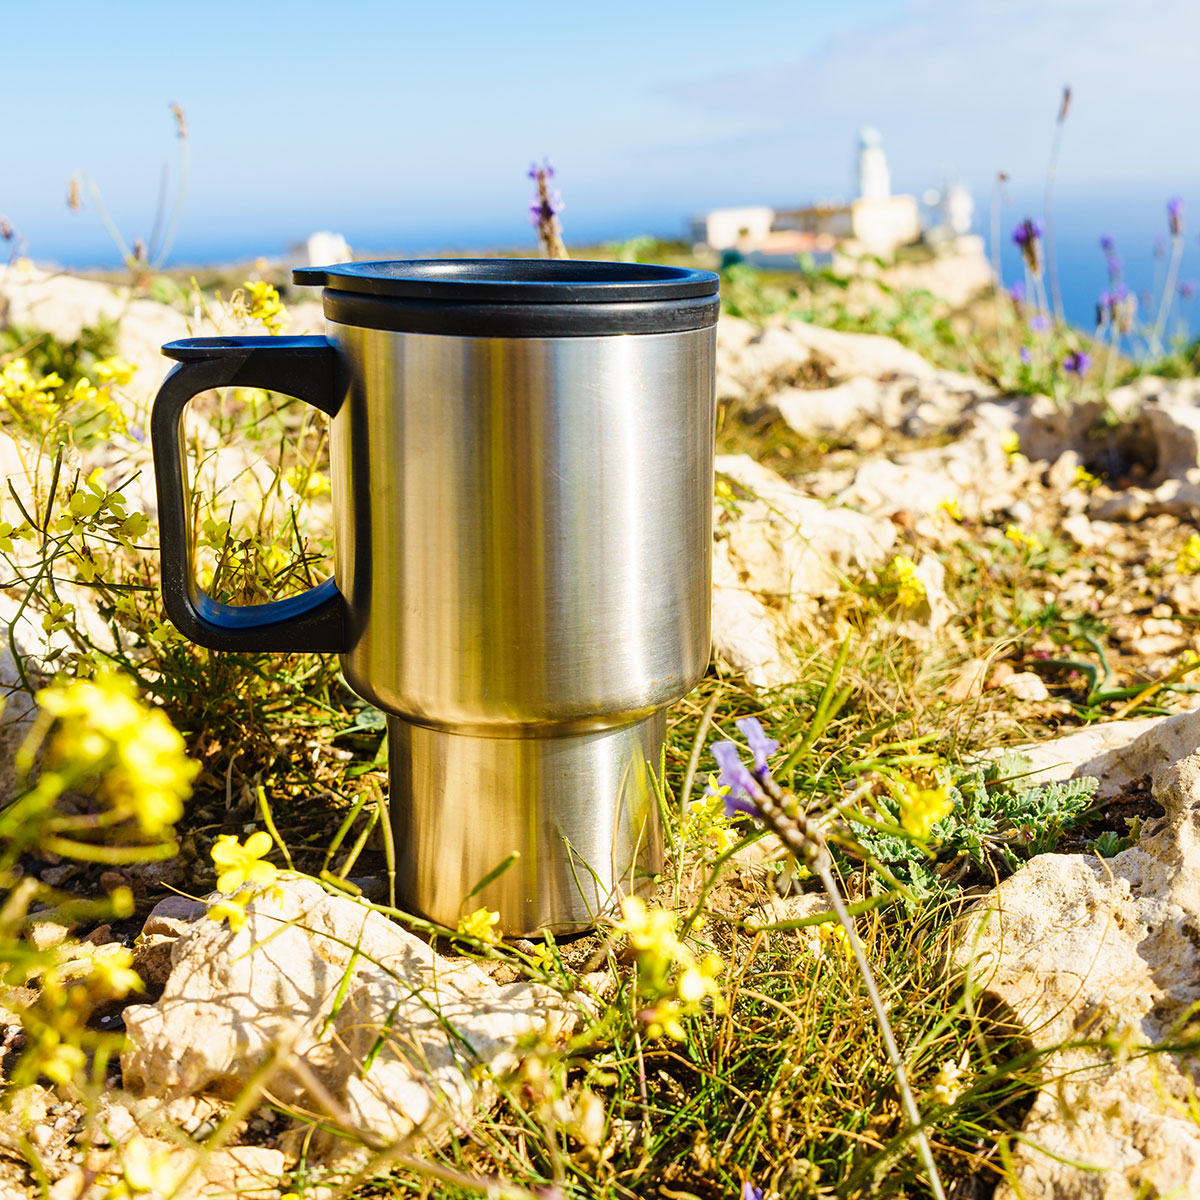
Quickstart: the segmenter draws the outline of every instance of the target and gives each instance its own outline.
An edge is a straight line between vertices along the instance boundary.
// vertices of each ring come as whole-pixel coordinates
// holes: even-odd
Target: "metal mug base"
[[[418,725],[388,716],[391,826],[395,849],[397,902],[404,908],[450,927],[480,905],[501,914],[497,932],[505,936],[529,936],[545,931],[562,934],[583,932],[616,907],[622,896],[648,889],[662,868],[662,832],[651,772],[658,769],[666,719],[661,710],[632,724],[580,734],[518,738],[479,736]],[[515,851],[519,855],[503,873],[472,896],[472,890]]]

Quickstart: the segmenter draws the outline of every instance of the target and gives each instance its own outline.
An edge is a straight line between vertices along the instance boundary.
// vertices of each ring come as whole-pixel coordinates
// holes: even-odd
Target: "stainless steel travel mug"
[[[152,426],[162,537],[164,603],[171,619],[191,639],[217,649],[336,651],[350,687],[388,714],[391,774],[390,806],[401,903],[453,927],[473,887],[516,852],[509,867],[469,901],[499,911],[505,934],[586,929],[623,894],[639,890],[661,867],[661,838],[652,782],[664,736],[663,710],[699,682],[708,662],[717,278],[708,272],[634,264],[499,259],[358,263],[295,272],[296,282],[324,284],[325,338],[191,339],[164,347],[179,362],[157,395]],[[335,534],[335,577],[301,597],[243,609],[219,604],[197,590],[191,569],[180,420],[192,395],[221,384],[266,387],[305,399],[330,414]]]

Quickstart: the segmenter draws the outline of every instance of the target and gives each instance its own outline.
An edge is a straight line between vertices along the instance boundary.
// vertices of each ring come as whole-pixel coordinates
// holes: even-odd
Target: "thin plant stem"
[[[1044,203],[1046,267],[1055,321],[1063,323],[1064,315],[1058,277],[1054,242],[1053,199],[1063,127],[1070,103],[1071,91],[1069,87],[1064,89],[1062,100],[1055,126],[1045,188]]]
[[[1175,283],[1183,248],[1183,234],[1173,234],[1163,291],[1151,337],[1151,351],[1156,355],[1161,353],[1161,340],[1174,293]]]
[[[680,814],[681,820],[686,817],[688,805],[694,785],[700,759],[715,710],[721,697],[718,691],[711,698],[703,711],[701,719],[694,741],[685,776],[680,798]]]
[[[1113,320],[1110,325],[1108,343],[1105,362],[1103,392],[1106,397],[1114,384],[1119,353],[1120,337],[1120,324],[1119,320]]]
[[[993,293],[996,305],[998,326],[1007,326],[1007,305],[1003,303],[1001,297],[1003,290],[1003,276],[1000,237],[1000,208],[1003,201],[1003,175],[998,175],[993,191],[990,209],[990,232],[993,284]]]

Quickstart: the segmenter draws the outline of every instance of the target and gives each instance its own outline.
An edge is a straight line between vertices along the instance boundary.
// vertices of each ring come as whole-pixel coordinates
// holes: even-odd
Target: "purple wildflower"
[[[554,258],[567,258],[562,239],[561,230],[557,215],[564,207],[561,195],[549,189],[548,182],[555,172],[548,159],[543,159],[542,165],[532,164],[528,175],[536,181],[536,189],[529,208],[531,223],[537,228],[540,241],[547,256]]]
[[[1026,296],[1025,286],[1022,282],[1018,281],[1013,283],[1009,289],[1009,293],[1014,303],[1019,305],[1024,303]]]
[[[1027,218],[1024,222],[1014,227],[1012,236],[1015,243],[1024,249],[1031,241],[1042,238],[1043,228],[1039,221]]]
[[[724,798],[726,816],[731,817],[739,813],[756,817],[760,814],[752,801],[759,783],[741,761],[737,746],[731,741],[722,741],[715,744],[712,749],[713,756],[720,768],[718,783],[730,789]]]
[[[1012,236],[1013,240],[1020,248],[1028,267],[1035,275],[1041,272],[1041,239],[1044,231],[1041,223],[1034,219],[1028,218],[1013,229]]]
[[[1183,300],[1188,301],[1194,298],[1196,291],[1196,284],[1192,281],[1186,280],[1180,282],[1178,286],[1179,295]]]
[[[1085,375],[1091,364],[1091,356],[1082,351],[1071,351],[1063,361],[1063,368],[1067,373],[1074,374],[1080,378]]]
[[[740,1200],[764,1200],[764,1190],[747,1181],[742,1184],[740,1195]]]
[[[1019,357],[1022,363],[1029,365],[1032,361],[1032,354],[1028,346],[1022,346],[1019,350]]]
[[[1103,235],[1099,240],[1100,247],[1107,257],[1115,252],[1115,239],[1110,235]]]
[[[1044,315],[1039,313],[1031,317],[1029,321],[1029,328],[1035,332],[1045,332],[1049,327],[1049,323],[1047,319]]]
[[[1167,202],[1167,211],[1170,231],[1173,236],[1177,237],[1182,234],[1183,208],[1183,201],[1181,197],[1175,195]]]
[[[757,718],[737,719],[736,725],[746,739],[754,757],[756,775],[760,778],[768,771],[767,758],[779,749],[779,742],[767,736]]]

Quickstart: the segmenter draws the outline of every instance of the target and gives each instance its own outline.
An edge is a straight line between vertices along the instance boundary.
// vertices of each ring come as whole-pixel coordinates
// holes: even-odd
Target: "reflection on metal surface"
[[[423,914],[452,928],[466,911],[482,904],[500,913],[503,932],[528,933],[542,928],[565,934],[590,927],[618,896],[642,889],[661,868],[662,844],[650,768],[656,763],[666,727],[661,711],[642,721],[594,733],[512,738],[455,734],[389,718],[392,823],[396,844],[398,893]],[[520,855],[500,877],[467,901],[471,889],[515,851]]]

